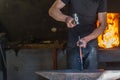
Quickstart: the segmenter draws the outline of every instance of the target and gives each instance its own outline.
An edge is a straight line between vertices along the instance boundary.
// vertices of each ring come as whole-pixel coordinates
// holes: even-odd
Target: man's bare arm
[[[49,10],[49,15],[53,18],[58,21],[65,22],[66,23],[68,28],[72,28],[76,25],[72,22],[74,22],[74,19],[71,17],[62,13],[61,10],[65,5],[61,0],[56,0]]]
[[[99,27],[95,29],[92,33],[85,37],[81,39],[81,42],[83,42],[83,45],[80,46],[85,47],[86,47],[87,42],[88,42],[93,39],[97,38],[100,34],[102,34],[106,27],[106,17],[107,13],[105,12],[100,12],[102,13],[98,13],[98,15]]]
[[[49,10],[49,15],[56,20],[59,21],[65,22],[67,17],[68,17],[68,16],[62,13],[61,10],[65,5],[61,0],[56,0]]]

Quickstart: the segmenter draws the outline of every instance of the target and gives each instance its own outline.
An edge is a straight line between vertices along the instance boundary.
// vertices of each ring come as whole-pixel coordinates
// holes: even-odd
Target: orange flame
[[[117,13],[107,13],[107,24],[106,29],[103,34],[101,34],[98,38],[98,43],[99,47],[106,48],[111,48],[115,47],[119,45],[119,30],[118,32],[119,28],[118,30],[119,26],[119,23],[118,25],[119,21],[119,14]]]

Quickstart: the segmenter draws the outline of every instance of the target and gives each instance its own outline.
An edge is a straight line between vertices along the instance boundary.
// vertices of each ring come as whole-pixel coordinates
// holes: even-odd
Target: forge
[[[107,23],[106,30],[102,33],[104,34],[101,34],[98,38],[98,44],[99,48],[98,52],[99,56],[99,60],[100,64],[102,61],[104,64],[102,68],[106,69],[105,66],[107,67],[107,66],[109,67],[114,66],[114,68],[106,68],[109,69],[120,69],[119,67],[120,59],[119,60],[120,54],[119,55],[120,51],[120,30],[119,32],[120,23],[119,18],[120,20],[120,16],[119,12],[108,12],[107,15]]]
[[[107,25],[105,31],[104,30],[103,34],[101,34],[98,38],[98,43],[99,47],[104,48],[112,48],[120,46],[119,45],[119,22],[120,14],[118,13],[107,13]]]

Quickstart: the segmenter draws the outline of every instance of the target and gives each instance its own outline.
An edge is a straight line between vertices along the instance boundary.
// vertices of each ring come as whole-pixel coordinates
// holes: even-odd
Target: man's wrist
[[[83,38],[87,43],[91,40],[93,39],[89,36]]]
[[[65,21],[66,24],[68,21],[69,20],[71,20],[69,19],[73,17],[70,16],[66,16]]]

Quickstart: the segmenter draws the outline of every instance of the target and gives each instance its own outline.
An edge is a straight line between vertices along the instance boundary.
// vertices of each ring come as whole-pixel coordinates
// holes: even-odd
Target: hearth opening
[[[102,33],[104,34],[101,34],[98,38],[98,46],[101,48],[111,48],[118,47],[120,43],[119,38],[119,20],[120,14],[118,13],[107,13],[107,23],[106,30]]]
[[[117,64],[120,64],[120,53],[119,55],[120,51],[120,13],[114,12],[108,12],[107,15],[107,23],[106,30],[102,33],[104,34],[101,34],[98,38],[98,44],[99,48],[98,52],[99,56],[99,68],[106,69],[120,69],[120,65]],[[97,22],[97,26],[98,24],[100,22]]]

